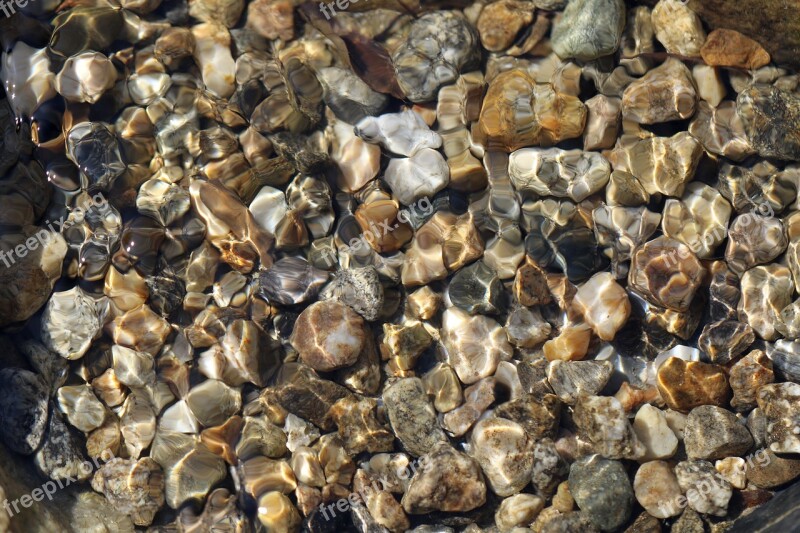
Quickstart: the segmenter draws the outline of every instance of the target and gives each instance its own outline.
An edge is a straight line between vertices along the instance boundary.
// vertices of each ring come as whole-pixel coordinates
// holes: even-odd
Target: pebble
[[[621,99],[598,94],[589,99],[585,103],[587,110],[587,118],[585,130],[583,134],[583,150],[600,150],[613,148],[619,133],[621,121]]]
[[[562,457],[559,453],[556,443],[550,438],[543,438],[535,443],[533,447],[533,465],[531,475],[531,482],[538,494],[548,497],[554,494],[560,487],[569,474],[569,465]]]
[[[495,416],[514,421],[523,426],[528,434],[533,440],[538,441],[543,438],[555,438],[561,416],[562,403],[554,394],[545,394],[540,398],[534,395],[527,394],[521,397],[498,405],[494,411]]]
[[[621,0],[576,0],[568,3],[560,21],[554,25],[551,36],[553,51],[562,59],[574,58],[583,61],[588,61],[612,54],[618,49],[625,24],[625,6]]]
[[[52,409],[41,445],[34,455],[34,463],[41,474],[53,480],[60,480],[75,479],[81,481],[88,479],[92,471],[91,464],[86,459],[84,451],[85,445],[75,432],[68,427],[58,411]]]
[[[548,381],[556,394],[562,401],[573,406],[581,395],[597,395],[607,384],[612,374],[613,370],[611,363],[607,361],[564,361],[556,360],[550,362],[548,366]]]
[[[492,52],[499,52],[510,47],[521,30],[529,25],[534,19],[534,5],[529,2],[505,0],[487,5],[482,9],[476,25],[483,47]]]
[[[800,437],[798,433],[795,413],[800,405],[800,385],[789,382],[784,383],[768,384],[758,389],[757,396],[758,405],[766,417],[766,443],[771,451],[778,453],[800,453]]]
[[[795,161],[800,160],[800,141],[798,134],[800,111],[800,97],[769,85],[753,85],[741,92],[737,98],[737,111],[741,118],[751,144],[762,157]]]
[[[435,411],[429,401],[422,381],[418,378],[404,378],[397,381],[383,392],[383,401],[394,433],[409,453],[417,457],[424,455],[434,448],[437,443],[447,443],[447,438],[437,421]]]
[[[41,376],[27,370],[16,368],[5,368],[0,370],[0,419],[0,436],[5,444],[15,452],[27,455],[32,454],[39,446],[43,440],[48,423],[48,388]]]
[[[788,242],[785,229],[780,219],[749,213],[735,218],[729,228],[728,243],[725,253],[725,258],[728,264],[733,271],[740,274],[754,266],[770,262],[783,253],[788,246]]]
[[[103,300],[96,300],[77,286],[67,291],[53,293],[44,310],[41,323],[41,332],[42,342],[52,351],[69,360],[73,360],[81,358],[89,348],[93,339],[100,331],[102,324],[101,318],[103,313]]]
[[[479,464],[469,456],[456,450],[445,442],[427,451],[419,467],[412,477],[401,502],[404,510],[410,514],[425,514],[433,511],[456,512],[466,512],[483,505],[486,501],[486,488]]]
[[[684,442],[687,455],[694,459],[720,459],[730,456],[741,456],[748,452],[753,445],[753,439],[743,422],[732,413],[724,408],[711,405],[704,405],[692,409],[688,416],[684,432]]]
[[[717,471],[733,488],[741,490],[745,488],[747,484],[745,470],[746,464],[745,460],[740,457],[727,457],[714,463]]]
[[[737,321],[727,320],[707,324],[703,329],[698,341],[698,347],[713,363],[726,364],[738,358],[755,340],[755,334],[750,326]]]
[[[736,411],[745,412],[757,406],[757,391],[764,385],[771,384],[774,380],[773,363],[762,350],[753,350],[734,364],[730,369],[729,376],[730,385],[733,392],[733,397],[730,404]]]
[[[161,467],[152,459],[148,457],[137,460],[117,458],[115,457],[104,464],[94,475],[91,481],[91,486],[95,491],[103,493],[111,504],[119,511],[130,516],[136,526],[149,526],[152,522],[155,515],[165,502],[165,478]]]
[[[634,501],[634,492],[624,467],[619,461],[607,459],[596,455],[592,455],[579,459],[573,463],[570,469],[569,480],[570,492],[581,511],[593,525],[604,531],[613,531],[620,527],[630,518]]]
[[[495,270],[490,267],[483,261],[478,261],[463,268],[452,277],[448,287],[448,296],[453,305],[465,310],[470,314],[499,314],[506,306],[507,294]]]
[[[320,299],[341,302],[357,312],[367,321],[373,321],[378,318],[383,308],[385,300],[384,289],[380,281],[378,272],[373,265],[361,268],[344,269],[337,271],[332,281],[321,290]]]
[[[789,456],[785,457],[780,456],[767,449],[760,449],[753,454],[752,458],[748,458],[748,462],[743,467],[743,471],[746,475],[747,481],[760,488],[767,489],[774,489],[783,485],[800,477],[800,459]]]
[[[659,0],[652,12],[652,22],[656,37],[668,52],[684,56],[699,56],[703,45],[706,40],[706,35],[700,19],[688,5],[670,0]]]
[[[587,282],[580,286],[573,300],[573,306],[581,312],[586,322],[600,339],[607,341],[613,340],[617,333],[625,324],[630,316],[631,306],[628,296],[624,288],[616,282],[612,274],[605,272],[594,274]]]
[[[649,514],[660,519],[668,518],[680,514],[681,508],[674,504],[682,495],[682,491],[672,467],[666,461],[654,460],[642,464],[638,469],[634,478],[633,487],[636,499]]]
[[[668,459],[674,456],[678,449],[678,439],[670,427],[665,412],[649,404],[644,404],[637,412],[632,427],[638,439],[645,447],[645,452],[639,461],[651,461],[661,459]]]
[[[692,182],[685,189],[683,196],[679,199],[670,198],[666,201],[662,218],[662,228],[666,236],[673,238],[686,244],[700,258],[711,258],[716,250],[725,240],[732,209],[729,203],[716,189],[702,183]]]
[[[775,325],[780,321],[780,312],[790,304],[794,288],[789,268],[773,263],[767,265],[757,266],[746,271],[741,278],[741,285],[742,295],[738,305],[738,319],[750,325],[757,335],[764,340],[774,341],[780,337]]]
[[[576,202],[582,201],[605,187],[611,172],[611,168],[607,160],[599,153],[576,150],[564,150],[557,148],[522,148],[510,154],[508,173],[514,186],[517,191],[534,193],[543,196],[567,197]]]
[[[488,418],[480,421],[475,425],[469,438],[470,454],[480,465],[490,487],[495,494],[505,497],[520,492],[530,481],[534,458],[533,453],[534,443],[522,426],[514,421],[498,418]]]
[[[670,357],[658,368],[657,377],[657,385],[663,399],[671,409],[687,413],[694,408],[703,405],[727,405],[731,392],[725,372],[720,366],[694,361],[685,361],[678,357]]]
[[[612,397],[590,396],[581,396],[576,403],[573,413],[573,418],[578,430],[579,435],[589,441],[595,453],[610,459],[640,459],[645,452],[645,447],[638,439],[619,401]]]
[[[442,327],[441,338],[448,355],[448,363],[453,367],[462,383],[471,384],[494,373],[499,362],[510,360],[514,350],[509,343],[504,329],[492,318],[480,315],[472,316],[457,307],[451,307],[445,311],[442,321]]]
[[[292,40],[295,34],[294,29],[295,24],[294,17],[294,6],[290,0],[255,0],[247,5],[246,27],[253,30],[263,37],[270,40],[279,39],[286,41]]]
[[[366,344],[366,337],[370,334],[362,317],[345,304],[332,300],[315,302],[300,314],[294,327],[290,341],[299,354],[304,363],[316,370],[327,372],[353,365]]]
[[[662,65],[648,72],[642,77],[630,84],[625,90],[622,97],[622,115],[624,119],[633,121],[640,124],[652,124],[690,118],[695,112],[697,100],[696,91],[690,71],[680,60],[673,58],[668,58]]]
[[[583,103],[575,96],[557,92],[551,84],[538,84],[524,69],[513,69],[500,74],[490,83],[484,100],[475,134],[475,141],[484,142],[486,147],[507,152],[530,146],[550,146],[564,140],[580,137],[584,130],[586,118],[586,109]]]
[[[534,521],[545,505],[545,501],[541,497],[530,494],[516,494],[503,500],[495,514],[495,524],[500,531],[504,533],[511,531],[515,528],[520,527],[525,527]]]
[[[686,495],[687,505],[699,513],[717,516],[723,516],[727,514],[728,505],[732,495],[731,486],[716,470],[710,462],[703,460],[687,460],[676,464],[675,473],[682,492]]]
[[[464,390],[465,402],[460,406],[444,414],[442,418],[442,426],[451,436],[463,436],[482,415],[495,400],[495,379],[491,377],[482,379]]]
[[[769,64],[771,59],[769,54],[759,43],[737,31],[730,29],[719,28],[712,31],[708,36],[700,51],[701,56],[707,65],[740,68],[750,70],[754,70]]]
[[[508,339],[512,344],[520,348],[531,348],[547,340],[550,336],[552,329],[551,325],[543,318],[539,309],[535,308],[531,309],[527,307],[517,306],[509,312],[505,327]]]

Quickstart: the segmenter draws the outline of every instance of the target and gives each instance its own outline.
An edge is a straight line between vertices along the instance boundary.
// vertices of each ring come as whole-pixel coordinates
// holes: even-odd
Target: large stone
[[[684,433],[684,440],[687,454],[690,458],[707,459],[721,459],[731,456],[743,456],[753,445],[753,439],[743,422],[736,418],[734,414],[723,408],[710,405],[703,405],[695,408],[689,413]]]
[[[800,161],[800,96],[768,85],[752,85],[740,93],[737,99],[737,111],[744,123],[745,130],[752,146],[763,157],[774,158],[793,161]]]
[[[428,452],[438,443],[447,441],[447,437],[437,422],[435,410],[429,401],[422,381],[418,378],[405,378],[396,382],[385,391],[383,395],[384,404],[391,424],[395,434],[409,452],[415,456],[421,456]]]

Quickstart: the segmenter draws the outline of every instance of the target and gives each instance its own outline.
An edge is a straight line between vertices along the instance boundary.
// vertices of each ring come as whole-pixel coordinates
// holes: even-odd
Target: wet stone
[[[685,413],[696,407],[703,405],[714,405],[719,406],[726,405],[730,397],[731,391],[724,370],[718,365],[708,364],[697,361],[686,361],[677,357],[670,357],[658,368],[657,377],[657,385],[663,399],[670,408]]]
[[[291,342],[300,355],[301,359],[313,369],[326,372],[349,366],[355,363],[365,344],[368,331],[362,318],[346,305],[335,301],[329,300],[312,304],[299,316],[292,333]]]
[[[293,257],[288,257],[279,260],[260,276],[259,281],[260,290],[270,302],[286,305],[301,304],[313,299],[328,279],[328,273],[314,267],[302,259]]]
[[[757,393],[761,386],[774,382],[773,363],[762,350],[753,350],[734,364],[730,369],[730,384],[733,394],[731,405],[736,411],[745,412],[755,408],[757,404]]]
[[[132,517],[134,524],[141,526],[147,526],[151,524],[156,513],[164,504],[165,479],[161,467],[153,460],[149,458],[142,458],[137,461],[128,459],[113,458],[102,466],[93,476],[91,483],[93,489],[104,494],[111,504],[121,512]]]
[[[698,340],[698,346],[709,358],[713,363],[726,364],[745,352],[755,339],[755,334],[750,326],[737,321],[728,320],[711,323],[705,326]]]
[[[623,118],[642,124],[652,124],[676,120],[681,120],[691,117],[695,112],[697,96],[691,74],[687,67],[679,59],[670,58],[662,64],[628,86],[622,97],[622,112]]]
[[[745,130],[752,145],[762,157],[772,157],[785,160],[796,161],[800,160],[800,138],[798,138],[798,127],[800,112],[800,98],[793,94],[768,85],[753,85],[740,93],[737,99],[737,110],[745,125]]]
[[[13,368],[0,369],[0,426],[2,430],[0,434],[4,443],[15,452],[23,454],[31,454],[38,448],[43,439],[48,423],[48,389],[42,377],[28,370]]]
[[[645,448],[645,452],[639,461],[648,461],[656,459],[668,459],[674,456],[678,448],[678,439],[671,428],[664,412],[649,404],[644,404],[638,410],[633,422],[633,429],[639,440]]]
[[[685,494],[689,507],[700,513],[718,516],[726,516],[728,504],[732,494],[731,486],[716,470],[710,462],[702,460],[689,460],[678,463],[674,469],[681,489]]]
[[[424,514],[434,511],[457,512],[466,512],[483,505],[486,500],[486,488],[480,466],[474,459],[456,450],[446,443],[442,443],[426,453],[423,460],[411,480],[402,499],[402,506],[408,514]]]
[[[498,418],[483,419],[475,425],[469,439],[470,453],[481,466],[490,488],[499,496],[509,496],[518,492],[529,483],[533,464],[533,442],[521,425],[509,420]]]
[[[638,439],[619,401],[612,397],[590,396],[581,396],[578,400],[573,412],[574,421],[578,429],[579,434],[590,442],[594,452],[604,457],[615,459],[637,459],[643,456],[645,452],[645,447]]]
[[[763,411],[767,422],[766,443],[774,453],[800,453],[800,437],[798,437],[795,415],[797,409],[800,404],[800,385],[793,383],[787,383],[768,384],[763,386],[758,390],[757,397],[758,406]]]
[[[443,317],[442,342],[447,351],[448,361],[457,373],[460,380],[466,384],[471,384],[494,373],[499,362],[510,360],[512,355],[512,350],[504,330],[496,321],[488,317],[480,315],[472,316],[456,307],[452,307],[446,311]]]
[[[570,468],[569,481],[570,491],[578,506],[592,524],[604,531],[614,531],[627,521],[631,514],[634,501],[634,493],[624,467],[620,462],[604,458],[597,455],[593,455],[577,460]]]
[[[656,460],[642,464],[637,471],[634,478],[633,487],[637,501],[643,506],[648,513],[657,518],[667,518],[680,514],[681,508],[671,504],[682,496],[682,491],[672,467],[667,462]]]
[[[83,451],[84,444],[74,431],[67,426],[59,412],[55,410],[51,410],[47,427],[41,446],[34,456],[34,463],[41,473],[52,480],[64,480],[71,478],[86,481],[93,470]]]
[[[583,61],[587,61],[614,53],[618,48],[625,23],[625,10],[624,5],[621,1],[613,0],[580,0],[568,4],[560,22],[555,25],[552,32],[552,40],[553,50],[563,59],[573,58]]]
[[[555,438],[561,417],[562,402],[554,394],[546,394],[540,399],[531,394],[498,405],[494,411],[495,416],[516,422],[522,426],[533,441],[538,441],[543,438]]]
[[[383,399],[392,428],[395,434],[409,453],[418,457],[427,453],[439,442],[447,443],[447,437],[439,426],[433,407],[429,402],[425,389],[421,380],[417,378],[403,378],[392,385],[383,393]]]
[[[478,261],[463,268],[454,275],[448,286],[448,293],[452,303],[471,314],[498,314],[506,305],[507,294],[495,271],[482,261]]]
[[[607,361],[557,361],[549,362],[548,371],[548,381],[559,398],[567,404],[574,405],[580,396],[584,394],[592,396],[599,394],[610,378],[613,371],[611,363]]]
[[[569,474],[569,465],[560,455],[555,442],[550,438],[544,438],[535,442],[533,449],[533,465],[531,473],[531,482],[539,494],[543,496],[549,497],[561,489],[562,481],[566,479]],[[553,496],[555,506],[555,500],[556,496]]]
[[[687,454],[690,458],[705,459],[720,459],[730,456],[743,456],[753,445],[753,439],[746,427],[732,412],[720,407],[707,405],[697,407],[689,413],[684,433],[684,441]]]
[[[749,213],[738,217],[733,220],[728,235],[728,243],[725,253],[725,258],[731,269],[738,273],[742,273],[752,267],[760,264],[769,263],[784,252],[788,245],[785,229],[780,219]]]
[[[745,272],[741,278],[741,285],[742,295],[738,305],[739,320],[750,325],[758,336],[766,340],[775,340],[780,336],[775,326],[780,320],[780,314],[783,309],[790,304],[793,290],[793,284],[790,271],[785,267],[774,263],[755,267]]]

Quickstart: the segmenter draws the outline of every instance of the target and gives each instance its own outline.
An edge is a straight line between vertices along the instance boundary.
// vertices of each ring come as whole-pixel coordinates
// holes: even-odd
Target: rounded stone
[[[594,525],[604,531],[613,531],[620,527],[630,518],[634,500],[634,493],[626,471],[622,463],[595,455],[591,455],[578,460],[570,466],[569,483],[570,491],[579,508]]]
[[[353,365],[357,360],[363,348],[369,333],[362,317],[346,305],[336,301],[330,300],[314,303],[301,313],[297,320],[290,339],[291,344],[297,351],[302,361],[315,370],[327,372]]]

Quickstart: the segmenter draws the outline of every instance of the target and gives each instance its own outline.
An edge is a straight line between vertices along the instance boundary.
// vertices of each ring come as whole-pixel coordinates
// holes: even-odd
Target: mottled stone
[[[773,363],[762,350],[754,350],[738,361],[730,369],[730,385],[733,391],[733,397],[730,404],[736,411],[745,412],[750,410],[757,406],[757,392],[761,386],[774,382]]]
[[[720,366],[694,361],[686,361],[678,357],[670,357],[658,368],[657,377],[657,385],[663,399],[670,408],[682,412],[687,412],[696,407],[703,405],[726,405],[730,397],[731,391],[724,371]]]
[[[660,66],[650,71],[641,78],[630,84],[622,95],[622,118],[642,124],[652,124],[677,120],[681,120],[691,117],[695,111],[697,98],[696,91],[690,71],[679,59],[669,58]]]
[[[5,444],[13,451],[22,454],[31,454],[38,448],[44,436],[48,420],[48,388],[41,376],[27,370],[15,368],[5,368],[0,371],[0,417],[0,436]]]
[[[423,383],[419,378],[405,378],[397,381],[384,392],[383,399],[390,423],[395,434],[409,453],[417,457],[429,452],[438,443],[447,441],[447,437],[438,424],[433,406],[429,402]]]
[[[569,473],[569,465],[561,456],[558,448],[555,442],[550,438],[543,438],[535,443],[533,447],[533,465],[531,473],[531,482],[538,494],[549,497],[555,493],[559,488],[562,481],[566,479]]]
[[[476,423],[469,438],[470,448],[469,452],[480,465],[492,491],[501,497],[509,496],[518,492],[530,482],[533,463],[533,449],[534,443],[522,426],[513,421],[499,418],[488,418]]]
[[[764,413],[767,423],[766,443],[774,453],[800,453],[800,438],[797,431],[796,414],[800,401],[800,384],[786,382],[788,383],[768,384],[763,386],[758,390],[757,397],[758,406]]]
[[[742,456],[753,446],[753,439],[744,424],[731,412],[723,408],[710,405],[695,407],[689,414],[684,432],[684,441],[687,454],[690,458],[699,459],[720,459],[730,456]]]
[[[514,294],[518,302],[524,306],[532,306],[549,304],[552,299],[547,283],[546,273],[533,261],[527,256],[525,263],[519,267],[515,276],[514,283]]]
[[[672,467],[667,462],[657,460],[643,463],[637,471],[633,483],[633,488],[637,500],[648,513],[657,518],[667,518],[680,514],[681,510],[678,506],[668,505],[682,496],[682,491]]]
[[[562,405],[558,397],[552,394],[546,394],[540,399],[531,394],[498,405],[494,411],[495,416],[513,421],[522,425],[532,439],[537,441],[543,438],[555,438],[561,417],[561,411]]]
[[[560,21],[554,25],[551,38],[553,49],[562,59],[574,58],[583,61],[588,61],[613,54],[619,46],[622,33],[625,23],[625,7],[623,2],[619,0],[576,0],[568,4]]]
[[[623,525],[630,517],[634,501],[634,493],[626,471],[621,462],[603,458],[597,455],[591,455],[578,460],[570,467],[569,482],[570,492],[581,510],[586,515],[590,522],[603,531],[613,531]]]
[[[749,458],[748,462],[742,467],[748,481],[760,488],[773,489],[785,484],[800,477],[800,459],[792,457],[785,457],[779,456],[767,449],[761,449],[753,454],[753,458]]]
[[[121,512],[130,516],[135,524],[139,526],[147,526],[151,524],[155,515],[165,502],[165,482],[162,468],[150,457],[137,460],[113,458],[102,466],[94,475],[91,481],[92,488],[101,493]]]
[[[505,328],[509,341],[516,346],[522,348],[531,348],[547,340],[551,334],[552,328],[550,324],[543,318],[539,309],[534,308],[532,311],[529,307],[517,306],[508,314]]]
[[[597,395],[604,388],[611,376],[613,371],[611,363],[607,361],[563,361],[557,360],[549,362],[548,369],[548,380],[554,391],[559,398],[567,404],[574,405],[580,395]]]
[[[710,514],[716,516],[726,516],[728,504],[732,494],[731,486],[715,469],[711,462],[700,460],[689,460],[678,463],[674,470],[681,489],[686,495],[688,506],[699,513]]]
[[[465,402],[460,406],[444,414],[442,418],[442,426],[451,436],[462,437],[482,415],[495,400],[495,379],[491,377],[481,380],[465,389],[464,394]]]
[[[653,10],[652,15],[652,21],[657,40],[662,43],[668,52],[685,56],[699,56],[706,37],[700,18],[685,3],[668,0],[660,0]]]
[[[611,459],[639,459],[645,452],[645,447],[638,439],[619,401],[614,397],[591,396],[580,396],[573,411],[573,418],[578,430],[579,435],[589,441],[595,453]]]
[[[334,278],[320,293],[320,299],[331,299],[345,304],[357,312],[366,320],[371,321],[377,319],[384,305],[384,290],[379,278],[377,270],[372,265],[362,268],[344,269],[337,272]]]
[[[486,488],[480,467],[476,461],[467,455],[457,451],[448,444],[441,444],[428,451],[411,480],[401,502],[405,511],[410,514],[425,514],[434,511],[457,512],[466,512],[483,505],[486,500]]]
[[[52,409],[41,446],[34,456],[34,463],[39,471],[45,476],[53,480],[76,479],[80,481],[86,480],[92,472],[91,464],[86,459],[84,451],[84,444],[73,429],[69,428],[58,411]]]
[[[379,422],[377,411],[378,407],[377,400],[370,398],[357,399],[353,396],[348,396],[336,402],[331,408],[328,413],[337,426],[339,435],[343,442],[348,453],[354,455],[366,451],[372,453],[392,451],[394,442],[394,435],[384,425]]]
[[[761,156],[793,161],[800,161],[800,97],[769,85],[754,85],[741,92],[737,98],[737,111],[742,119],[751,144]]]

